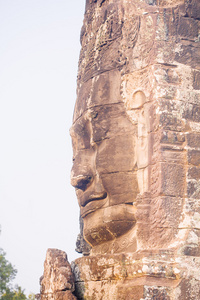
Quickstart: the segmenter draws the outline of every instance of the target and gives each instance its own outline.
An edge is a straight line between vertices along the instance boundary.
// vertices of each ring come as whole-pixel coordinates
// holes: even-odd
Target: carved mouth
[[[89,203],[93,201],[100,200],[102,200],[106,198],[107,197],[107,193],[105,192],[103,192],[99,194],[93,194],[89,196],[91,197],[87,200],[85,202],[83,206],[84,207]]]
[[[107,193],[105,192],[104,192],[100,194],[94,194],[90,195],[89,199],[86,202],[85,200],[84,206],[81,206],[81,215],[83,218],[87,215],[95,211],[103,206],[104,206],[108,199],[107,197]]]

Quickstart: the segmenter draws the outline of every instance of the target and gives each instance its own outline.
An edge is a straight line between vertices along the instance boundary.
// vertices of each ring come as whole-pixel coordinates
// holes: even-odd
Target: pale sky
[[[70,261],[79,256],[74,250],[76,238],[79,231],[79,210],[74,190],[70,185],[70,173],[72,158],[71,140],[69,134],[69,129],[71,125],[74,105],[76,97],[76,79],[80,46],[79,37],[84,14],[85,0],[0,0],[0,161],[0,221],[1,227],[0,246],[7,252],[7,258],[16,268],[18,272],[15,282],[25,288],[27,294],[30,292],[39,293],[39,278],[43,272],[43,264],[47,248],[57,248],[66,251]]]

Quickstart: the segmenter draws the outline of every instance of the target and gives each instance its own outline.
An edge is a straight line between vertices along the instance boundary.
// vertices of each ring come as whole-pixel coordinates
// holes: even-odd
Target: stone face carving
[[[81,33],[82,50],[80,55],[77,90],[77,99],[74,114],[73,124],[71,132],[74,152],[74,165],[72,171],[72,183],[76,189],[84,225],[83,233],[85,238],[93,248],[93,253],[97,253],[100,245],[112,252],[115,248],[113,245],[124,236],[135,242],[134,250],[141,246],[140,226],[135,215],[140,215],[137,205],[141,205],[141,197],[150,198],[150,223],[147,230],[161,230],[160,238],[155,234],[155,240],[154,245],[169,244],[173,239],[178,229],[169,227],[170,220],[163,206],[167,199],[173,203],[172,197],[179,197],[179,207],[183,207],[186,184],[185,159],[185,134],[189,121],[198,122],[198,107],[188,102],[181,106],[184,99],[199,97],[198,90],[199,49],[198,36],[199,23],[198,18],[199,5],[197,1],[143,1],[108,1],[87,1],[84,22]],[[181,222],[181,210],[177,209],[180,213],[177,225]],[[165,221],[161,220],[161,215],[166,215]],[[162,207],[162,211],[156,212],[158,207]],[[192,55],[190,51],[191,44],[193,48]],[[176,173],[177,181],[173,180]],[[189,25],[190,31],[185,30]],[[105,245],[108,241],[111,246]]]
[[[72,183],[75,187],[84,224],[83,233],[85,239],[92,247],[89,257],[76,260],[73,265],[73,270],[76,280],[76,293],[80,299],[193,299],[199,298],[199,273],[191,258],[195,256],[196,267],[199,263],[199,189],[200,175],[199,169],[200,95],[200,45],[199,41],[200,15],[200,2],[196,0],[104,0],[87,0],[84,22],[81,33],[81,41],[82,47],[80,55],[77,88],[77,96],[71,133],[74,153],[74,163],[72,171]],[[184,285],[190,286],[190,292],[186,292]],[[83,273],[87,268],[87,276]],[[196,282],[190,280],[193,276]]]
[[[75,294],[78,299],[135,300],[165,299],[170,300],[188,300],[199,299],[200,283],[200,95],[200,0],[87,0],[84,20],[81,32],[81,48],[77,86],[77,95],[71,132],[74,156],[71,181],[76,190],[83,222],[83,235],[79,236],[78,249],[88,255],[72,262],[72,268],[75,279]],[[91,247],[90,253],[84,243],[83,236]]]
[[[136,157],[136,126],[131,122],[119,93],[115,99],[113,93],[117,91],[112,91],[112,82],[119,81],[119,72],[115,71],[93,80],[90,92],[96,90],[87,107],[84,112],[80,114],[77,107],[81,107],[82,97],[82,92],[77,100],[78,103],[75,112],[75,117],[71,132],[73,144],[74,158],[71,181],[76,190],[77,196],[81,210],[81,215],[84,222],[84,235],[86,240],[93,246],[101,244],[119,237],[132,229],[135,224],[135,202],[138,191]],[[103,103],[98,91],[101,88],[104,94],[104,99]],[[120,90],[120,82],[118,82],[117,90]],[[84,89],[84,82],[81,88]],[[87,90],[87,83],[85,87]]]

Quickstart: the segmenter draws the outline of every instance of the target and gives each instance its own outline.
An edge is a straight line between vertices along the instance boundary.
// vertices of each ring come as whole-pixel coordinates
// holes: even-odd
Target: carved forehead
[[[121,82],[121,76],[119,70],[113,70],[109,72],[106,72],[87,81],[83,83],[78,87],[77,92],[77,98],[75,106],[73,121],[74,123],[85,112],[89,109],[98,106],[111,104],[123,102],[120,94]]]

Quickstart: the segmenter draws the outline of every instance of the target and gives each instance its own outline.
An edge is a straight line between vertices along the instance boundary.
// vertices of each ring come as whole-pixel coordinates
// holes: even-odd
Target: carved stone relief
[[[75,187],[83,225],[83,237],[91,247],[90,254],[73,262],[72,267],[75,278],[75,294],[78,299],[112,300],[127,299],[138,300],[165,299],[170,300],[199,299],[200,281],[199,267],[200,263],[200,105],[200,45],[199,41],[200,19],[200,2],[196,0],[87,0],[85,16],[81,33],[81,48],[77,86],[77,95],[71,132],[74,153],[71,183]]]

